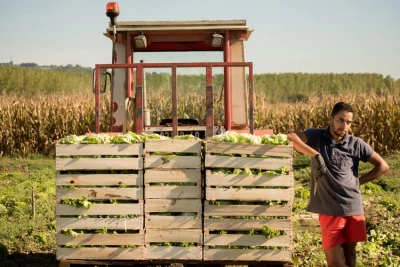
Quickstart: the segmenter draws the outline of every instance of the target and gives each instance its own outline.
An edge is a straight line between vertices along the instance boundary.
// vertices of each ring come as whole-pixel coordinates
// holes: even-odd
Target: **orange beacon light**
[[[118,3],[114,2],[108,2],[106,6],[106,15],[110,18],[111,24],[111,25],[115,26],[116,24],[116,19],[117,17],[120,13]]]

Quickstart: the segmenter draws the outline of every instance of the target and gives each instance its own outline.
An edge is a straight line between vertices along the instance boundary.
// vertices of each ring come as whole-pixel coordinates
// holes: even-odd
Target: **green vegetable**
[[[81,144],[106,144],[110,143],[110,136],[106,134],[93,134],[95,135],[90,135],[86,136],[82,139]]]
[[[289,142],[286,134],[278,134],[270,135],[266,134],[261,137],[261,143],[263,144],[280,145],[288,145]]]
[[[85,136],[70,135],[66,137],[60,139],[60,144],[80,144],[82,140]]]
[[[195,136],[190,134],[185,134],[187,135],[178,135],[173,137],[173,139],[177,139],[192,140],[201,140],[200,138],[196,137]]]
[[[289,143],[286,134],[279,134],[269,135],[267,134],[262,136],[258,136],[246,133],[237,133],[233,131],[228,131],[224,133],[210,137],[212,141],[223,142],[241,143],[260,144],[284,145],[286,145]]]

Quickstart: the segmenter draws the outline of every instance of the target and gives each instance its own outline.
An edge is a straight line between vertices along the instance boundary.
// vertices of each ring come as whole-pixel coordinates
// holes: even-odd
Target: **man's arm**
[[[287,134],[288,140],[293,142],[293,146],[296,151],[309,156],[312,157],[313,157],[318,154],[318,152],[306,144],[307,142],[307,138],[304,132],[299,132],[295,133],[291,133]]]
[[[359,178],[359,181],[360,185],[364,184],[373,180],[379,177],[389,171],[389,167],[385,160],[377,153],[375,151],[368,162],[375,166],[374,167],[370,172],[369,172]]]
[[[321,154],[317,151],[305,143],[307,143],[307,137],[304,132],[299,132],[297,133],[289,133],[287,136],[289,141],[292,141],[294,149],[299,152],[309,156],[313,158],[312,159],[316,161],[317,165],[316,171],[317,175],[317,177],[321,177],[329,172],[326,166],[323,158]]]

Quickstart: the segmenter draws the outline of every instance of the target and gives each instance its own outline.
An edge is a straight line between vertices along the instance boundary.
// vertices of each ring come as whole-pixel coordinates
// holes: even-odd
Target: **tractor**
[[[254,110],[253,63],[245,61],[245,43],[249,38],[253,30],[248,27],[245,20],[214,20],[192,21],[116,21],[119,14],[119,7],[117,3],[109,2],[106,8],[106,14],[110,19],[110,23],[104,35],[112,40],[112,64],[97,64],[94,71],[94,90],[96,102],[96,132],[100,132],[100,93],[105,93],[107,81],[99,77],[112,78],[108,83],[111,88],[111,131],[115,132],[156,133],[169,136],[175,136],[179,134],[191,134],[204,139],[216,134],[231,130],[259,135],[273,132],[269,130],[255,130],[253,114]],[[206,118],[179,118],[177,113],[179,97],[177,90],[178,82],[178,71],[189,68],[200,68],[205,71],[205,88],[204,88],[206,112]],[[171,76],[172,113],[160,121],[154,122],[150,121],[151,113],[147,104],[145,80],[146,72],[150,69],[169,69]],[[195,53],[212,52],[217,54],[216,58],[223,60],[215,62],[173,62],[169,63],[157,62],[146,63],[134,59],[139,58],[141,53],[174,53],[177,52]],[[216,68],[223,69],[223,94],[224,112],[223,125],[215,125],[214,102],[214,95],[213,76]],[[199,119],[205,122],[205,126],[199,124]],[[111,70],[110,75],[100,75]]]

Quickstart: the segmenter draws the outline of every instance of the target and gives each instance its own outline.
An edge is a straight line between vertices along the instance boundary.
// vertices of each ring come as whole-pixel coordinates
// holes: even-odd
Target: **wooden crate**
[[[294,195],[294,179],[292,171],[292,160],[293,148],[292,144],[285,146],[262,145],[235,143],[227,143],[207,141],[206,146],[205,165],[206,169],[204,213],[204,261],[216,261],[265,262],[290,262],[292,257],[291,245],[292,235],[292,224],[291,220]],[[223,169],[254,169],[263,171],[275,170],[281,167],[287,167],[290,171],[288,175],[255,175],[233,174],[220,174],[214,172]],[[251,157],[240,157],[239,154],[252,155]],[[268,233],[276,231],[274,235],[268,237]],[[258,156],[269,156],[267,157],[253,157]]]
[[[201,154],[202,142],[195,140],[183,140],[179,139],[165,140],[151,140],[146,140],[145,147],[146,156],[145,161],[145,169],[150,169],[154,168],[161,169],[197,169],[201,168]]]
[[[145,241],[146,245],[145,254],[145,260],[202,260],[202,243],[203,239],[202,230],[202,189],[201,156],[202,142],[194,140],[148,140],[145,144],[145,172],[144,176],[145,192]]]
[[[144,207],[143,168],[143,144],[94,144],[64,145],[56,144],[56,190],[57,212],[56,216],[57,228],[57,249],[56,256],[58,260],[140,260],[144,258]],[[62,203],[68,200],[87,199],[91,204],[90,208],[78,207]],[[80,234],[74,235],[64,234],[62,230],[69,230]]]

